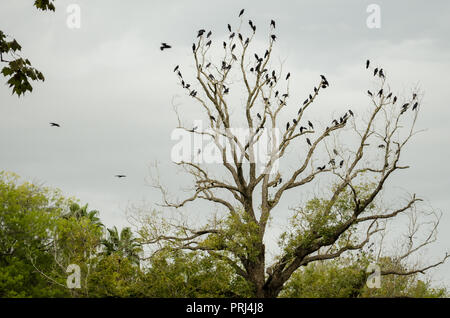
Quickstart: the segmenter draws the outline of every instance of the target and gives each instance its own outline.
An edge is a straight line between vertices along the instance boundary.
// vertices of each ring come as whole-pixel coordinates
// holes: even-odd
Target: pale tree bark
[[[306,115],[317,99],[330,84],[324,75],[319,75],[314,88],[304,101],[290,105],[289,75],[273,68],[271,60],[276,42],[275,29],[271,25],[265,52],[259,56],[251,50],[257,28],[251,23],[249,30],[241,19],[240,27],[231,30],[224,42],[216,40],[206,31],[200,33],[192,47],[195,69],[195,84],[189,84],[178,66],[174,70],[183,88],[203,110],[207,119],[208,131],[183,126],[180,113],[176,110],[179,127],[192,134],[211,138],[220,153],[222,163],[213,167],[201,163],[184,161],[175,162],[193,177],[192,194],[176,203],[170,200],[166,189],[156,178],[153,185],[162,192],[164,207],[179,209],[202,199],[220,207],[242,226],[253,225],[255,237],[242,249],[233,249],[225,244],[212,246],[204,243],[207,238],[219,236],[234,240],[219,219],[197,228],[185,223],[173,223],[166,221],[160,227],[147,224],[142,231],[144,243],[162,246],[167,243],[176,248],[195,251],[203,251],[229,263],[237,273],[253,284],[256,297],[276,297],[294,272],[300,267],[315,261],[337,258],[344,253],[362,249],[374,235],[384,230],[382,223],[415,208],[420,199],[414,195],[399,208],[374,214],[371,208],[388,179],[396,172],[410,167],[399,162],[403,150],[417,132],[415,126],[420,107],[417,93],[400,101],[387,84],[385,70],[377,70],[375,77],[377,84],[376,90],[368,93],[370,104],[366,111],[368,120],[356,120],[353,111],[348,111],[339,118],[330,118],[330,125],[320,131]],[[290,191],[301,192],[302,188],[323,175],[330,175],[333,190],[321,212],[323,218],[335,217],[335,222],[318,229],[313,226],[304,229],[304,239],[298,239],[295,247],[281,252],[275,263],[267,267],[264,240],[270,218],[274,210]],[[347,150],[330,150],[325,159],[319,155],[321,149],[330,147],[330,142],[340,131],[353,132],[354,145],[346,145]],[[287,155],[288,151],[302,151],[307,146],[296,167],[287,175],[275,172],[277,160]],[[258,143],[266,130],[270,136],[269,157],[262,172],[256,162]],[[336,218],[338,204],[343,195],[351,195],[351,211]],[[242,118],[249,133],[247,140],[242,141],[232,130]],[[442,261],[406,272],[384,271],[383,274],[405,275],[424,271],[438,265]],[[232,105],[229,96],[233,90],[243,91],[243,105]],[[406,251],[404,258],[433,241],[434,228],[424,242]],[[373,187],[363,193],[357,189],[362,177],[370,178]],[[349,229],[359,228],[364,234],[362,240],[355,243]],[[289,125],[281,122],[280,115],[284,112],[295,114]],[[221,49],[222,53],[212,58],[212,47]],[[315,159],[329,162],[323,166],[315,166]],[[361,68],[373,77],[374,68]],[[375,150],[379,159],[370,158]],[[279,141],[275,133],[278,128],[280,132]],[[226,142],[219,142],[224,137]]]

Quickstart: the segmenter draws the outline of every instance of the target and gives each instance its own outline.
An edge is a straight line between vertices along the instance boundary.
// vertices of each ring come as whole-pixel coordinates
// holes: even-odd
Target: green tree
[[[123,258],[127,258],[134,264],[139,265],[140,261],[139,255],[142,251],[141,246],[137,239],[133,237],[133,234],[130,227],[125,227],[119,232],[116,226],[112,228],[108,229],[108,237],[102,240],[102,244],[103,244],[105,248],[103,253],[106,255],[116,254]]]
[[[1,73],[8,78],[7,83],[12,90],[12,94],[17,94],[19,97],[27,92],[27,91],[32,92],[33,89],[30,81],[45,81],[44,75],[40,71],[33,67],[29,59],[20,56],[20,52],[22,49],[21,45],[15,39],[8,36],[0,29],[0,62],[8,64],[1,69]],[[51,11],[55,11],[54,0],[35,0],[34,5],[37,9],[44,11],[50,10]]]

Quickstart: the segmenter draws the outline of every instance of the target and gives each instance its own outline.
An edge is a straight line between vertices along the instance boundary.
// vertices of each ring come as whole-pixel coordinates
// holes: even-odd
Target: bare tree
[[[228,25],[229,34],[226,40],[212,44],[212,33],[201,29],[192,48],[195,65],[195,84],[189,84],[178,65],[174,70],[183,88],[202,108],[207,117],[208,129],[188,128],[182,122],[176,107],[179,128],[193,135],[210,138],[220,155],[221,163],[211,166],[195,160],[180,160],[175,163],[186,170],[193,178],[192,194],[177,202],[171,200],[165,187],[155,177],[154,186],[161,190],[164,207],[179,209],[203,199],[223,209],[222,218],[216,216],[209,222],[200,226],[162,219],[160,224],[149,222],[140,230],[144,243],[194,251],[202,251],[229,263],[235,271],[253,285],[255,297],[276,297],[294,272],[300,267],[315,261],[338,258],[345,252],[362,250],[375,234],[383,233],[385,222],[413,210],[421,200],[414,195],[399,207],[384,211],[375,208],[375,200],[380,194],[387,180],[394,172],[410,168],[400,162],[403,150],[417,132],[415,126],[420,107],[418,92],[414,92],[411,97],[400,100],[388,86],[385,70],[366,65],[367,71],[376,79],[377,89],[367,92],[371,104],[365,117],[356,117],[351,109],[337,119],[330,118],[330,125],[322,130],[305,117],[319,96],[330,85],[325,75],[320,75],[311,93],[294,110],[288,106],[290,99],[289,89],[290,73],[284,73],[280,67],[275,69],[271,63],[273,48],[276,43],[275,22],[271,21],[267,47],[261,55],[251,50],[257,27],[249,20],[249,30],[241,17],[239,28],[235,29]],[[327,176],[331,185],[330,191],[312,215],[298,208],[296,226],[284,235],[285,240],[280,253],[271,266],[267,266],[265,236],[272,213],[289,192],[301,192],[302,188],[316,180],[320,176]],[[412,235],[402,259],[433,241],[436,230],[434,225],[422,243],[414,244]],[[287,172],[278,170],[279,160],[290,154],[296,155],[296,167]],[[423,271],[442,263],[446,258],[442,261],[406,272],[392,269],[383,270],[382,274],[406,275]],[[237,105],[229,95],[234,91],[244,94],[243,103]],[[232,130],[243,125],[249,131],[244,139]],[[264,160],[259,155],[261,142],[269,148]],[[347,134],[349,142],[344,144],[337,141],[341,132]],[[282,114],[293,113],[290,122],[281,122]],[[223,53],[211,54],[216,49]],[[438,216],[432,223],[438,225]],[[194,156],[202,153],[194,150]]]

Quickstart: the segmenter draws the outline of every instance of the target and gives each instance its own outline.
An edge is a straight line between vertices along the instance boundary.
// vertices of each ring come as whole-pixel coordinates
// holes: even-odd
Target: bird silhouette
[[[261,115],[258,113],[257,112],[257,117],[260,121],[262,119]]]
[[[417,102],[413,105],[412,109],[413,111],[417,109],[418,105],[418,102]]]
[[[354,113],[350,110],[349,109],[349,114],[352,116],[354,116]]]
[[[306,140],[309,146],[312,146],[311,142],[309,138],[306,138]]]
[[[366,62],[366,69],[368,69],[370,64],[370,62],[368,59]]]
[[[325,165],[321,167],[316,168],[318,169],[316,170],[323,171],[326,167],[326,165]]]
[[[381,97],[383,93],[383,89],[380,89],[378,93],[378,96]]]
[[[205,30],[203,29],[202,29],[198,31],[197,37],[200,37],[204,34]]]
[[[314,127],[312,123],[310,122],[312,121],[308,121],[308,124],[311,129],[314,129]]]
[[[395,104],[397,100],[397,96],[394,96],[393,103],[394,104]]]
[[[374,75],[375,77],[378,72],[378,68],[375,68],[374,73]]]
[[[117,174],[119,175],[115,175],[115,177],[120,178],[125,178],[126,176],[127,175]]]
[[[369,89],[367,92],[369,96],[373,97],[373,95],[370,91]]]
[[[344,161],[345,160],[341,160],[339,165],[341,169],[343,167]]]
[[[288,73],[286,77],[286,80],[288,80],[290,76],[290,73]]]
[[[207,39],[208,38],[212,35],[212,31],[209,31],[207,35]]]
[[[163,51],[164,49],[168,49],[172,47],[166,43],[161,43],[161,45],[160,50]]]
[[[227,25],[229,32],[231,32],[231,25],[229,24]]]
[[[176,65],[176,66],[173,71],[175,72],[179,69],[179,65]]]
[[[241,17],[243,14],[245,10],[246,9],[242,9],[240,12],[238,17]]]
[[[195,52],[196,46],[194,42],[192,45],[192,49],[194,53]]]
[[[290,122],[287,122],[286,126],[286,130],[288,130],[290,126]]]
[[[52,122],[50,123],[51,127],[60,127],[60,125],[56,123]]]
[[[271,20],[270,25],[271,27],[275,28],[275,21],[273,20]]]
[[[271,35],[272,40],[275,41],[276,39],[276,35],[272,34],[274,35]]]

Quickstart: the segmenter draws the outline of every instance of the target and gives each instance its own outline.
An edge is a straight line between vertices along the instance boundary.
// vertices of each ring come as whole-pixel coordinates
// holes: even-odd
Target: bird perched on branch
[[[241,17],[243,14],[245,10],[246,9],[242,9],[240,12],[238,17]]]
[[[275,28],[275,21],[273,20],[271,20],[270,25],[271,27]]]
[[[368,59],[366,62],[366,69],[368,69],[370,64],[370,62]]]

